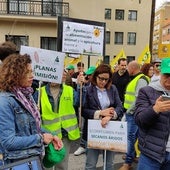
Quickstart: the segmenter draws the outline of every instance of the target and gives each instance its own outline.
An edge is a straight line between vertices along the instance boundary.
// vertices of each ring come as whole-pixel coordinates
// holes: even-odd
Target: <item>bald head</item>
[[[140,71],[140,66],[136,60],[129,62],[128,67],[128,68],[129,75],[133,75],[131,76],[138,74]]]

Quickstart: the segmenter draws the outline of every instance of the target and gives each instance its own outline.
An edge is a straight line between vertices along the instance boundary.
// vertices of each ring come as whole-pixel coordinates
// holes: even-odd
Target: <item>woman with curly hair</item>
[[[41,156],[44,151],[43,143],[48,144],[52,141],[56,149],[60,149],[62,146],[62,141],[58,137],[46,132],[42,132],[40,125],[41,123],[39,111],[33,99],[32,94],[33,91],[31,87],[33,79],[33,71],[31,65],[31,60],[29,55],[12,54],[5,59],[0,67],[0,135],[0,165],[4,164],[4,165],[36,155]]]

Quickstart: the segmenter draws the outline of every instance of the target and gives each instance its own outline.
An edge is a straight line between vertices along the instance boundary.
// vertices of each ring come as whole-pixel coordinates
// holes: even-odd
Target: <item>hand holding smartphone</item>
[[[170,96],[164,95],[162,95],[162,100],[165,101],[170,100]]]

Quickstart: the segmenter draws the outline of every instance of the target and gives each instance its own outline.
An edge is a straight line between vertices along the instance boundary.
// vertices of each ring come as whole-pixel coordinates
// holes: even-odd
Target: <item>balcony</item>
[[[59,16],[69,17],[69,3],[48,1],[43,0],[32,1],[34,0],[0,0],[0,17],[4,16],[11,16],[12,14],[13,18],[15,16],[29,16],[34,17],[32,16],[43,17],[51,17],[55,18]]]

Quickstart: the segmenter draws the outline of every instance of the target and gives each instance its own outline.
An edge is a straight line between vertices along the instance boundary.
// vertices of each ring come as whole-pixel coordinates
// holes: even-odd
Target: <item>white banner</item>
[[[107,124],[106,128],[103,128],[101,125],[101,120],[88,120],[88,142],[87,146],[90,148],[98,149],[115,151],[119,152],[123,152],[123,153],[127,152],[127,122],[115,121],[111,121]]]
[[[96,56],[101,56],[103,55],[104,37],[104,28],[105,27],[92,25],[77,23],[67,21],[63,21],[63,31],[62,46],[62,50],[63,52],[72,53],[87,54]]]
[[[25,53],[30,55],[32,62],[32,67],[34,71],[34,78],[37,80],[48,82],[58,83],[61,84],[64,67],[64,65],[65,53],[58,52],[49,50],[45,50],[43,49],[26,46],[21,46],[20,54],[25,54]]]

